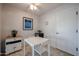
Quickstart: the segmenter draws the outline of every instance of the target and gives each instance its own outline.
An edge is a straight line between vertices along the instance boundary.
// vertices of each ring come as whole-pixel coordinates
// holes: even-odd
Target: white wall
[[[55,41],[56,37],[55,39],[56,29],[56,21],[55,17],[56,19],[55,15],[55,11],[54,13],[51,9],[51,11],[41,16],[40,15],[39,25],[39,29],[42,30],[45,36],[45,38],[47,38],[51,40],[51,45],[53,45],[54,48],[56,46]],[[53,38],[55,40],[52,41]],[[55,45],[55,46],[54,47],[54,45]]]
[[[41,24],[42,28],[42,30],[44,33],[46,38],[50,39],[51,41],[51,46],[52,44],[54,48],[56,45],[55,40],[56,42],[56,37],[55,39],[56,35],[55,37],[56,31],[56,24],[55,15],[54,17],[55,13],[49,12],[49,13],[44,15],[44,18],[43,16],[41,20],[44,20],[40,22],[43,24]],[[53,38],[53,42],[52,40]],[[52,17],[52,15],[53,15],[53,16]],[[55,46],[54,47],[54,45],[55,45]]]
[[[4,5],[2,9],[2,13],[3,11],[2,16],[2,38],[4,38],[9,35],[11,34],[11,30],[15,29],[18,30],[18,34],[23,36],[24,37],[30,36],[34,34],[34,33],[37,29],[37,24],[38,20],[36,16],[34,16],[30,13],[28,13],[24,11],[14,7]],[[23,30],[23,17],[28,17],[33,18],[33,30]]]

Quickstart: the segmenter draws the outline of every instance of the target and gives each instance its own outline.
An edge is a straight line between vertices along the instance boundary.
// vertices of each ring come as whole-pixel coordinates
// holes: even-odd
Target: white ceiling
[[[40,3],[40,5],[38,5],[38,10],[33,11],[29,9],[29,5],[30,7],[29,3],[9,3],[7,4],[7,3],[3,5],[7,5],[15,7],[21,9],[25,11],[32,12],[34,12],[39,15],[43,14],[47,12],[52,9],[54,9],[62,4],[60,3]]]

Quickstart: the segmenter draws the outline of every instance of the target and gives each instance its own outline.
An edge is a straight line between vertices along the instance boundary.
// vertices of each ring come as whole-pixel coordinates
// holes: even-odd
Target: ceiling
[[[38,6],[37,4],[38,10],[36,10],[34,11],[29,8],[29,7],[31,3],[5,3],[7,4],[3,4],[6,5],[11,6],[21,9],[25,11],[31,12],[35,12],[36,14],[41,15],[47,12],[52,9],[54,9],[62,4],[60,3],[40,3]]]

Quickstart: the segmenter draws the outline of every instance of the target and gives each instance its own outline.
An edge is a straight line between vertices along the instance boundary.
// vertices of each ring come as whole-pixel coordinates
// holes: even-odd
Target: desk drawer
[[[6,42],[6,45],[13,44],[21,42],[21,40],[18,40],[14,41]]]
[[[15,48],[14,44],[9,44],[11,45],[6,45],[6,54],[8,54],[14,52],[14,46]]]
[[[20,41],[19,43],[15,43],[15,48],[14,46],[15,51],[22,49],[22,43]]]

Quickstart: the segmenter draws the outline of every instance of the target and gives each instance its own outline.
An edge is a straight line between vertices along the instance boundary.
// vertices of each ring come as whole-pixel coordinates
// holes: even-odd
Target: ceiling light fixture
[[[30,7],[31,10],[37,10],[38,9],[36,5],[31,4]]]
[[[37,10],[37,8],[38,7],[34,6],[34,10]]]
[[[34,8],[34,7],[31,3],[30,8],[32,11]]]

